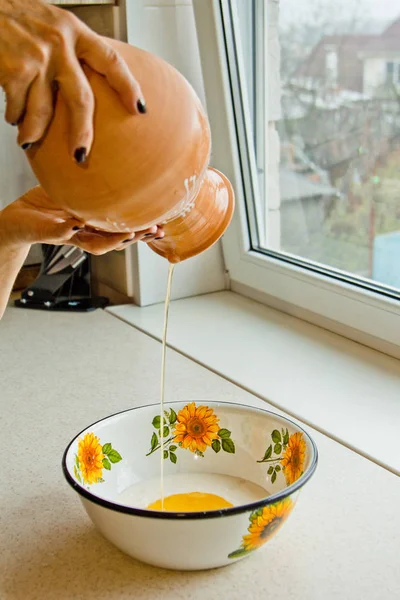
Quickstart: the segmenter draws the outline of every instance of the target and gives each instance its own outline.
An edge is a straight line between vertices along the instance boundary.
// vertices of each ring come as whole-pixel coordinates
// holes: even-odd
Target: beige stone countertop
[[[398,477],[323,435],[308,428],[319,448],[319,466],[313,478],[304,488],[292,517],[265,549],[236,564],[213,571],[187,573],[163,571],[140,563],[121,553],[100,536],[89,521],[78,498],[63,479],[61,460],[64,449],[74,435],[93,421],[123,409],[159,401],[160,343],[102,311],[84,315],[55,314],[10,308],[0,323],[0,367],[1,479],[0,502],[0,600],[128,600],[218,600],[260,599],[299,600],[394,600],[400,598],[400,481]],[[169,351],[166,400],[205,400],[234,401],[269,408],[267,404],[177,353]],[[378,438],[375,443],[385,445],[385,439]]]

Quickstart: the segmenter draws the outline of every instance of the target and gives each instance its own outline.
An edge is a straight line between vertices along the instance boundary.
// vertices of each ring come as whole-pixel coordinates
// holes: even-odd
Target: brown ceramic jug
[[[57,99],[54,117],[44,139],[27,152],[30,163],[43,189],[60,207],[92,227],[110,232],[139,231],[155,225],[164,225],[165,237],[149,244],[152,249],[172,262],[178,262],[200,253],[218,240],[229,225],[234,207],[234,196],[231,185],[224,175],[209,167],[211,143],[209,124],[201,103],[190,85],[182,75],[170,65],[154,55],[122,42],[108,40],[125,59],[141,86],[146,103],[147,113],[134,115],[128,113],[103,77],[85,68],[96,99],[94,126],[95,135],[92,149],[86,163],[79,165],[72,160],[68,146],[68,127],[66,106],[60,94]]]

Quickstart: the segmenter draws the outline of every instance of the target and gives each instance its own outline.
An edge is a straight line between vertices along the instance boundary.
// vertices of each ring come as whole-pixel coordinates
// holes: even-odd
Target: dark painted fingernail
[[[74,151],[74,157],[76,162],[79,164],[84,163],[87,157],[87,152],[86,148],[82,147],[79,148]]]
[[[153,239],[158,240],[164,239],[164,236],[160,237],[156,237]]]
[[[21,148],[25,151],[31,148],[33,144],[34,143],[23,143],[21,146]]]
[[[83,227],[75,226],[71,229],[73,229],[73,231],[80,231],[84,229]]]
[[[143,99],[139,99],[137,102],[137,108],[139,113],[144,114],[147,112],[147,109],[145,101]]]
[[[146,235],[145,233],[143,237],[147,237],[154,236],[154,233],[147,233]]]

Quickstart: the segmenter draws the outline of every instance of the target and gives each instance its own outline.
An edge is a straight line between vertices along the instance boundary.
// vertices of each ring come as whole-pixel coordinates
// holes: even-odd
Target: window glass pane
[[[253,18],[249,35],[241,26],[242,45],[248,49],[244,57],[247,72],[255,75],[246,79],[251,105],[255,152],[259,175],[260,203],[262,211],[258,210],[258,231],[251,232],[254,249],[277,252],[286,260],[298,259],[312,268],[324,269],[334,275],[351,276],[353,281],[371,281],[400,289],[400,86],[400,5],[398,0],[337,0],[333,6],[331,0],[252,0]],[[264,153],[256,141],[261,133],[264,140]],[[265,101],[256,103],[261,91]],[[260,52],[267,58],[261,62]]]

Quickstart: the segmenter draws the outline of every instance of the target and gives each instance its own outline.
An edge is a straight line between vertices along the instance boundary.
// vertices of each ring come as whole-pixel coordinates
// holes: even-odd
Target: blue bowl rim
[[[160,407],[160,403],[155,403],[126,409],[100,419],[81,430],[71,441],[65,449],[62,459],[62,468],[64,476],[71,487],[84,498],[107,509],[122,513],[141,517],[172,520],[192,520],[225,517],[255,511],[265,506],[273,504],[290,496],[304,486],[314,473],[318,462],[318,452],[317,447],[313,439],[302,427],[292,420],[275,412],[240,403],[220,401],[213,401],[205,400],[204,403],[211,407],[216,405],[237,408],[244,408],[253,412],[272,415],[291,424],[305,435],[313,450],[313,458],[310,466],[304,474],[295,482],[283,490],[255,502],[211,511],[203,511],[182,513],[169,511],[160,511],[131,507],[101,498],[81,486],[70,474],[66,464],[68,452],[73,443],[86,431],[102,422],[122,414],[145,408]],[[181,401],[165,402],[166,406],[188,403]]]

